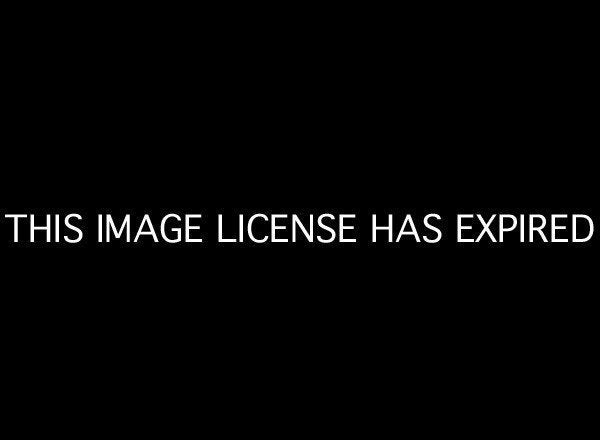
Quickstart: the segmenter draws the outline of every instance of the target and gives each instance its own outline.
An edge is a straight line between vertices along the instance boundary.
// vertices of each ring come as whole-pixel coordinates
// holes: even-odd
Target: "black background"
[[[209,218],[219,212],[355,212],[361,214],[361,244],[318,247],[271,246],[259,248],[178,247],[14,246],[3,240],[3,324],[11,413],[22,416],[37,408],[53,426],[82,420],[88,426],[108,427],[114,421],[133,420],[135,426],[174,430],[187,421],[203,426],[207,419],[226,429],[273,428],[281,422],[288,433],[328,420],[331,430],[401,428],[407,419],[427,430],[473,428],[481,421],[488,430],[511,429],[515,422],[532,421],[531,427],[573,428],[573,413],[582,421],[588,412],[585,398],[593,392],[593,342],[597,335],[594,275],[597,241],[586,245],[518,246],[461,246],[455,243],[453,219],[457,213],[585,213],[597,219],[593,154],[597,94],[591,30],[580,17],[549,20],[539,15],[451,11],[310,14],[237,10],[218,15],[211,11],[153,15],[120,13],[100,20],[99,12],[63,22],[29,12],[7,34],[3,63],[3,109],[2,212],[42,213],[151,212],[201,213]],[[365,221],[373,213],[440,213],[447,222],[444,241],[438,246],[371,247]]]

